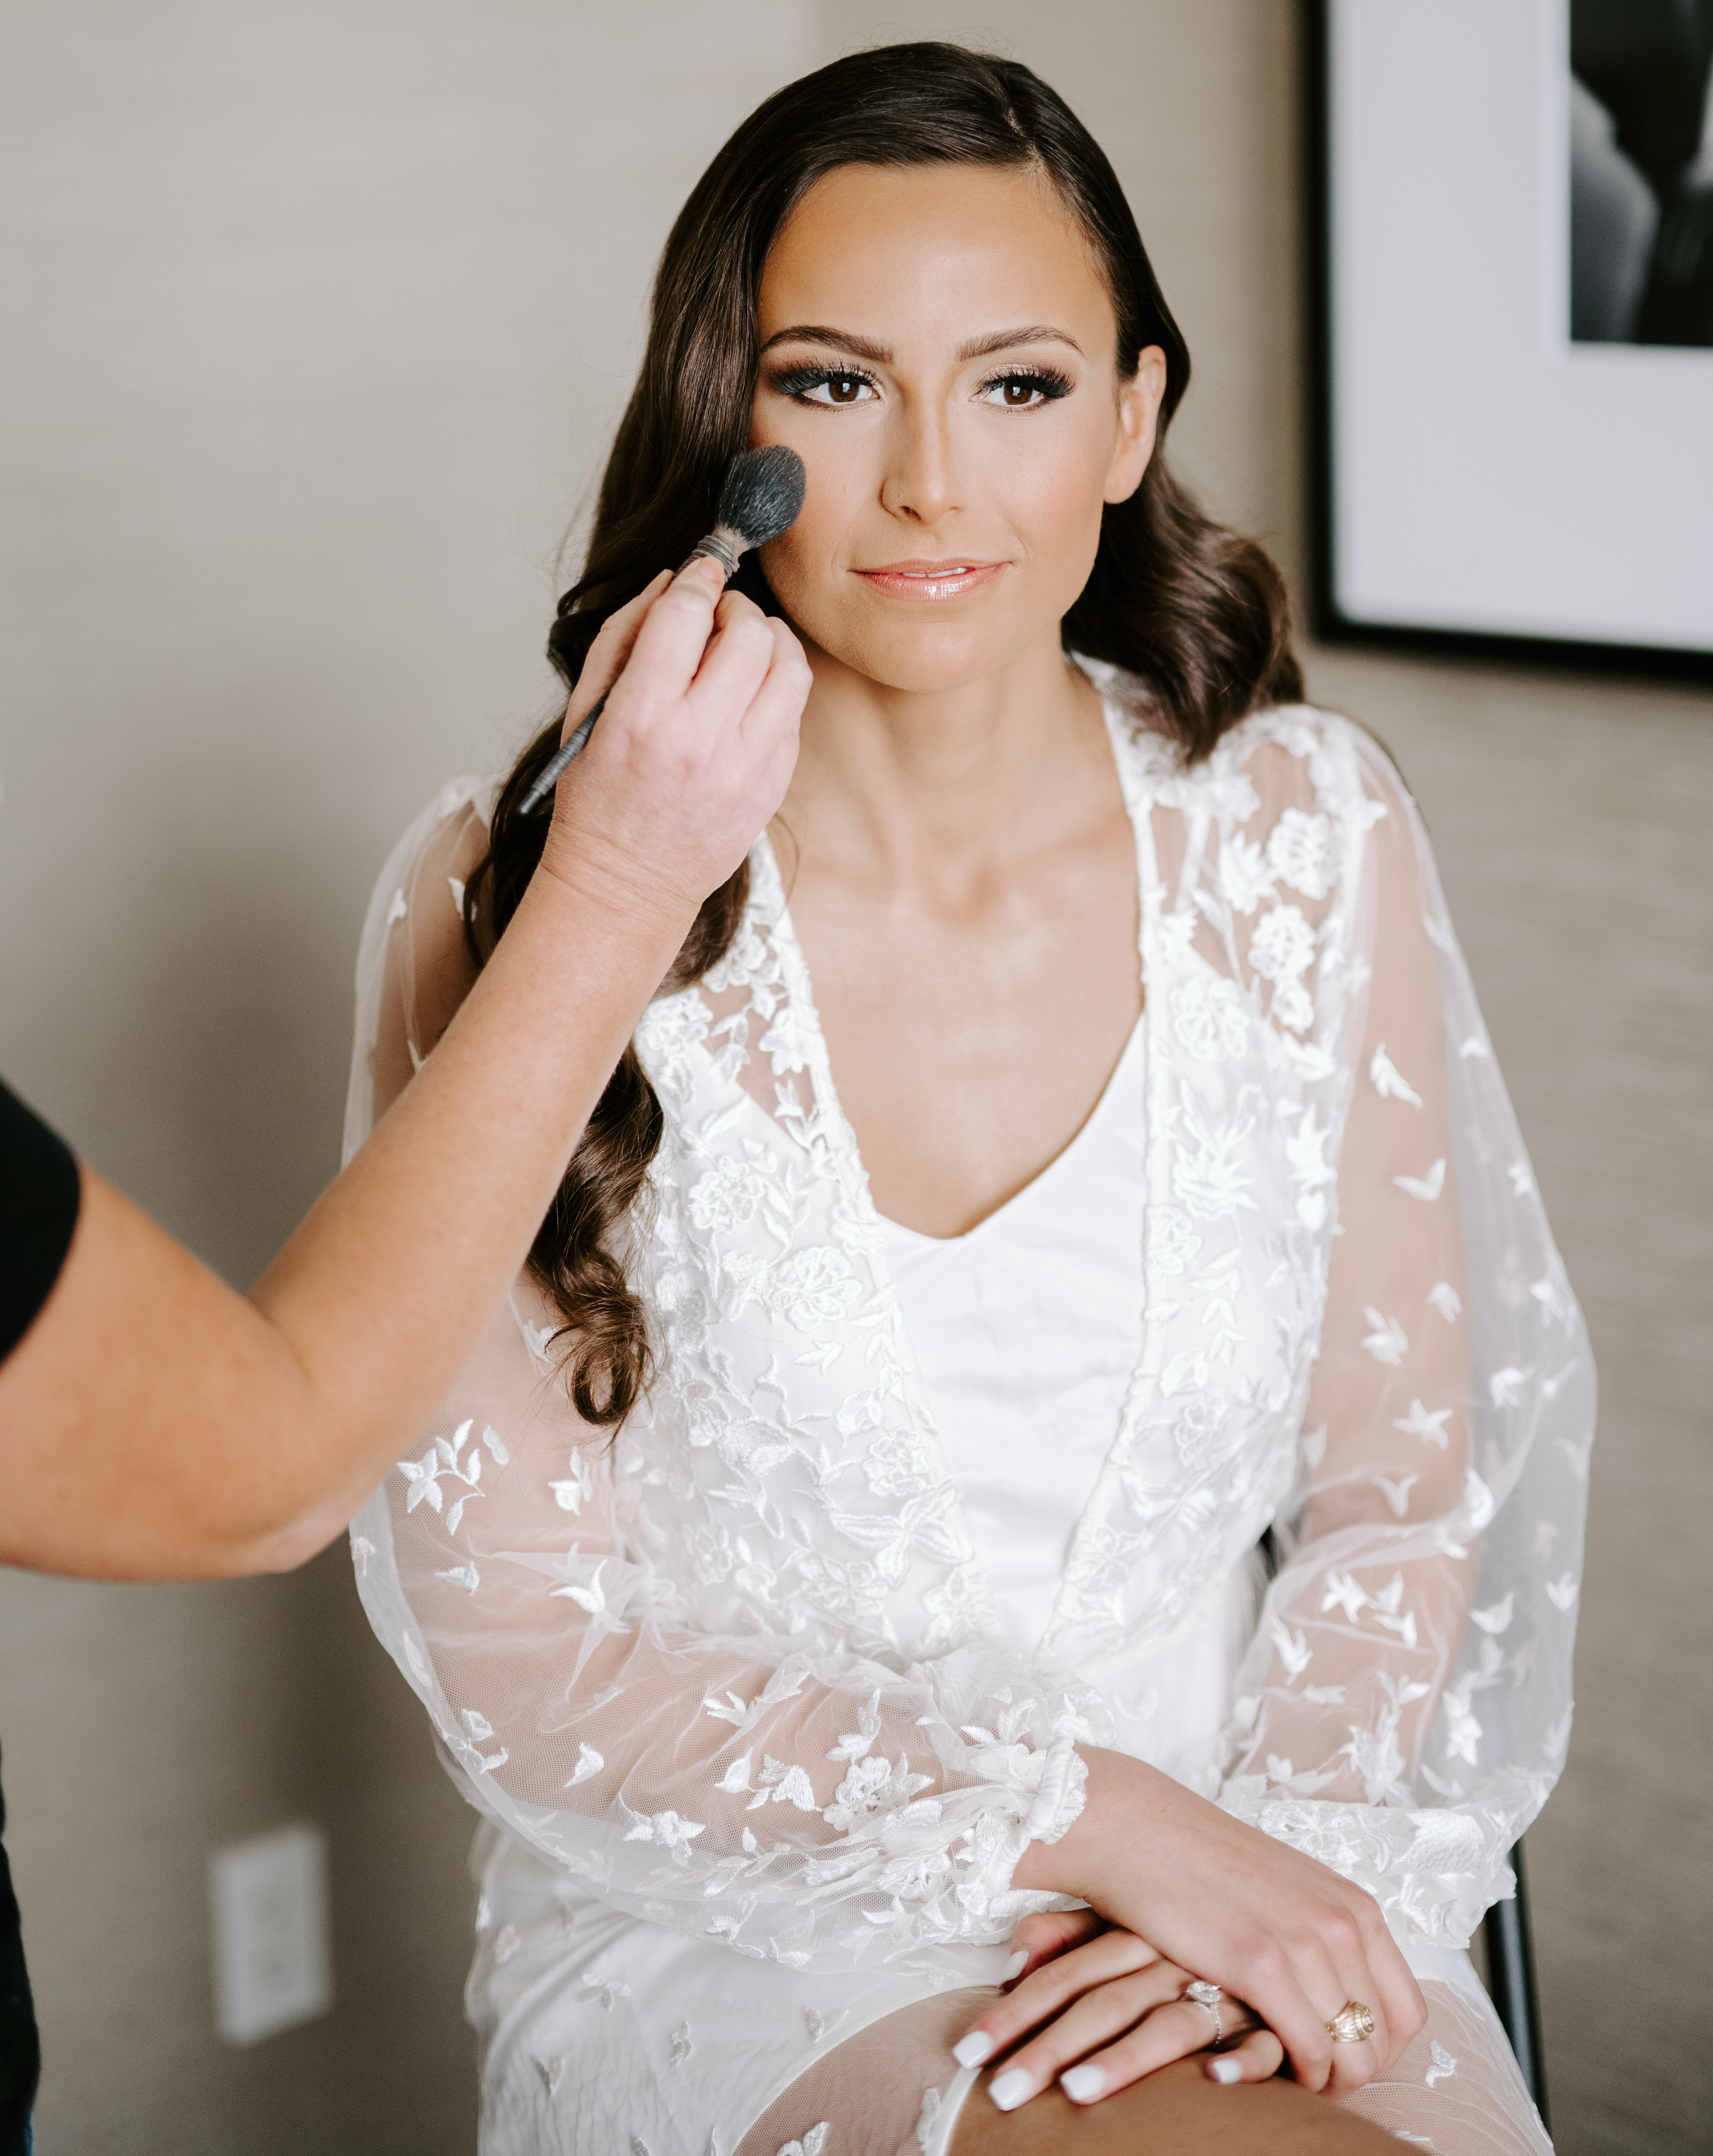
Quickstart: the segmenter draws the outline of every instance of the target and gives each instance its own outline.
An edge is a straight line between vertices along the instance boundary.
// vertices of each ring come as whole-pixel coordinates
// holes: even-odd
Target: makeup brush
[[[701,556],[715,561],[728,581],[745,552],[776,537],[793,523],[801,511],[806,484],[805,467],[797,452],[784,445],[771,445],[737,456],[728,467],[719,494],[715,528],[692,549],[683,567]],[[611,690],[604,694],[542,771],[521,803],[519,814],[529,814],[551,794],[561,774],[584,747]]]

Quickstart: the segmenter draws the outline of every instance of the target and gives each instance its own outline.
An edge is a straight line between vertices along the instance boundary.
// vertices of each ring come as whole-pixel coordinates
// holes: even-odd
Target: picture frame
[[[1650,48],[1641,67],[1626,39],[1651,17],[1648,0],[1304,0],[1303,72],[1305,105],[1312,628],[1325,640],[1448,655],[1713,680],[1713,92],[1702,85],[1700,162],[1665,163],[1690,140],[1682,74],[1704,64],[1694,46],[1682,65]],[[1658,0],[1672,23],[1705,22],[1706,69],[1713,78],[1713,4]],[[1658,265],[1674,273],[1689,261],[1688,301]],[[1682,244],[1685,204],[1700,253]]]

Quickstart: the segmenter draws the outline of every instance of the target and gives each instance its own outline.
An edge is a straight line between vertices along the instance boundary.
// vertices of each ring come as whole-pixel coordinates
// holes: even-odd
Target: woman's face
[[[844,167],[815,185],[782,230],[766,259],[759,299],[760,362],[752,418],[752,445],[784,443],[800,452],[809,476],[803,514],[761,557],[771,588],[800,632],[821,652],[880,684],[909,690],[949,690],[986,677],[1032,643],[1050,638],[1087,582],[1098,542],[1103,504],[1129,496],[1145,471],[1165,376],[1164,354],[1150,346],[1131,380],[1117,372],[1114,311],[1083,240],[1047,182],[1026,171],[964,166]]]

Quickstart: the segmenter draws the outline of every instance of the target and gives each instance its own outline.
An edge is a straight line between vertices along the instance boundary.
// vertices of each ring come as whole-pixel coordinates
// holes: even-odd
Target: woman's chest
[[[661,1011],[639,1040],[667,1113],[652,1176],[652,1228],[636,1276],[654,1320],[659,1366],[648,1404],[625,1435],[646,1553],[710,1629],[794,1634],[824,1625],[882,1652],[930,1653],[1000,1629],[991,1540],[977,1517],[985,1490],[1021,1488],[1015,1460],[990,1475],[982,1450],[1031,1444],[1005,1372],[1040,1374],[1062,1345],[1100,1382],[1064,1390],[1026,1470],[1075,1476],[1054,1507],[1047,1635],[1083,1652],[1170,1625],[1211,1573],[1237,1561],[1267,1522],[1290,1476],[1325,1267],[1296,1211],[1301,1122],[1278,1096],[1259,1059],[1186,1060],[1173,1029],[1145,1020],[1089,1127],[1064,1156],[968,1240],[976,1245],[1056,1187],[1065,1197],[1023,1263],[980,1269],[963,1283],[960,1337],[935,1320],[959,1302],[919,1296],[898,1277],[898,1228],[879,1214],[816,1027],[790,1017],[790,966],[758,985],[758,1014],[714,1040],[694,1006]],[[1125,1173],[1094,1158],[1103,1122],[1127,1135]],[[952,1431],[936,1409],[949,1369],[958,1382]],[[775,1111],[757,1098],[752,1052],[767,1066]],[[1026,1507],[1011,1507],[1016,1533],[1033,1533]]]
[[[838,1058],[775,861],[761,846],[744,930],[700,987],[653,1007],[637,1041],[666,1115],[651,1178],[651,1226],[633,1275],[650,1308],[659,1363],[647,1404],[624,1435],[645,1556],[711,1628],[797,1635],[823,1625],[887,1654],[929,1655],[999,1629],[990,1578],[971,1532],[967,1474],[936,1418],[920,1312],[912,1325],[887,1244],[904,1212],[877,1173],[848,1102],[863,1088],[860,1064]],[[1253,791],[1216,769],[1206,808],[1156,818],[1138,793],[1126,904],[1108,911],[1140,934],[1124,961],[1129,997],[1098,1060],[1084,1068],[1075,1114],[1021,1171],[1020,1202],[1059,1171],[1133,1020],[1144,966],[1148,1002],[1132,1069],[1109,1080],[1129,1094],[1139,1148],[1139,1204],[1102,1177],[1077,1200],[1086,1243],[1123,1214],[1140,1251],[1123,1267],[1129,1283],[1125,1373],[1070,1448],[1099,1462],[1059,1558],[1048,1645],[1073,1657],[1169,1634],[1213,1577],[1242,1558],[1289,1486],[1324,1298],[1348,1071],[1335,1049],[1347,984],[1335,911],[1319,931],[1330,967],[1317,997],[1299,993],[1289,1015],[1313,1033],[1289,1038],[1267,1017],[1266,987],[1299,975],[1267,946],[1268,973],[1247,978],[1231,937],[1197,937],[1226,917],[1204,875],[1216,814],[1252,815]],[[876,993],[846,1022],[885,1041],[894,1121],[960,1152],[982,1111],[926,1046],[917,1064],[898,1051],[898,1017]],[[1004,1339],[981,1380],[1039,1346],[1026,1298],[996,1317]],[[907,1007],[921,987],[905,954],[887,948],[881,971]],[[936,968],[921,1030],[945,1019],[946,978]],[[1176,868],[1164,866],[1155,830],[1163,819]],[[1016,1075],[1003,1065],[982,1076],[1001,1092]],[[1035,974],[1034,1009],[1054,1007]],[[1049,1253],[1036,1270],[1069,1270]]]
[[[792,891],[792,920],[815,984],[815,1005],[841,1101],[879,1214],[937,1238],[963,1235],[1039,1175],[1080,1131],[1111,1077],[1141,1006],[1134,831],[1121,811],[1115,826],[1092,829],[1082,848],[1052,848],[1013,875],[976,875],[905,895],[862,893],[804,872]]]

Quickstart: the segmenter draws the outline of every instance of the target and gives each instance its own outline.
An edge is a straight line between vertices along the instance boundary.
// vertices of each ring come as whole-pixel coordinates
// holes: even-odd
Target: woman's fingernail
[[[1107,2075],[1103,2068],[1093,2064],[1082,2064],[1070,2069],[1060,2077],[1060,2085],[1067,2097],[1077,2102],[1088,2102],[1103,2093],[1107,2085]]]
[[[959,2066],[966,2069],[980,2066],[990,2056],[994,2048],[993,2041],[986,2032],[973,2030],[952,2047],[952,2054]]]
[[[1232,2056],[1218,2056],[1211,2062],[1210,2071],[1211,2078],[1223,2085],[1234,2085],[1242,2078],[1242,2070],[1239,2061]]]
[[[1020,1974],[1027,1964],[1028,1956],[1026,1950],[1017,1950],[1008,1960],[1002,1973],[1001,1984],[1009,1983]]]
[[[1013,2068],[999,2076],[990,2087],[989,2093],[994,2104],[1004,2112],[1018,2107],[1034,2093],[1033,2080],[1027,2071],[1020,2068]]]

